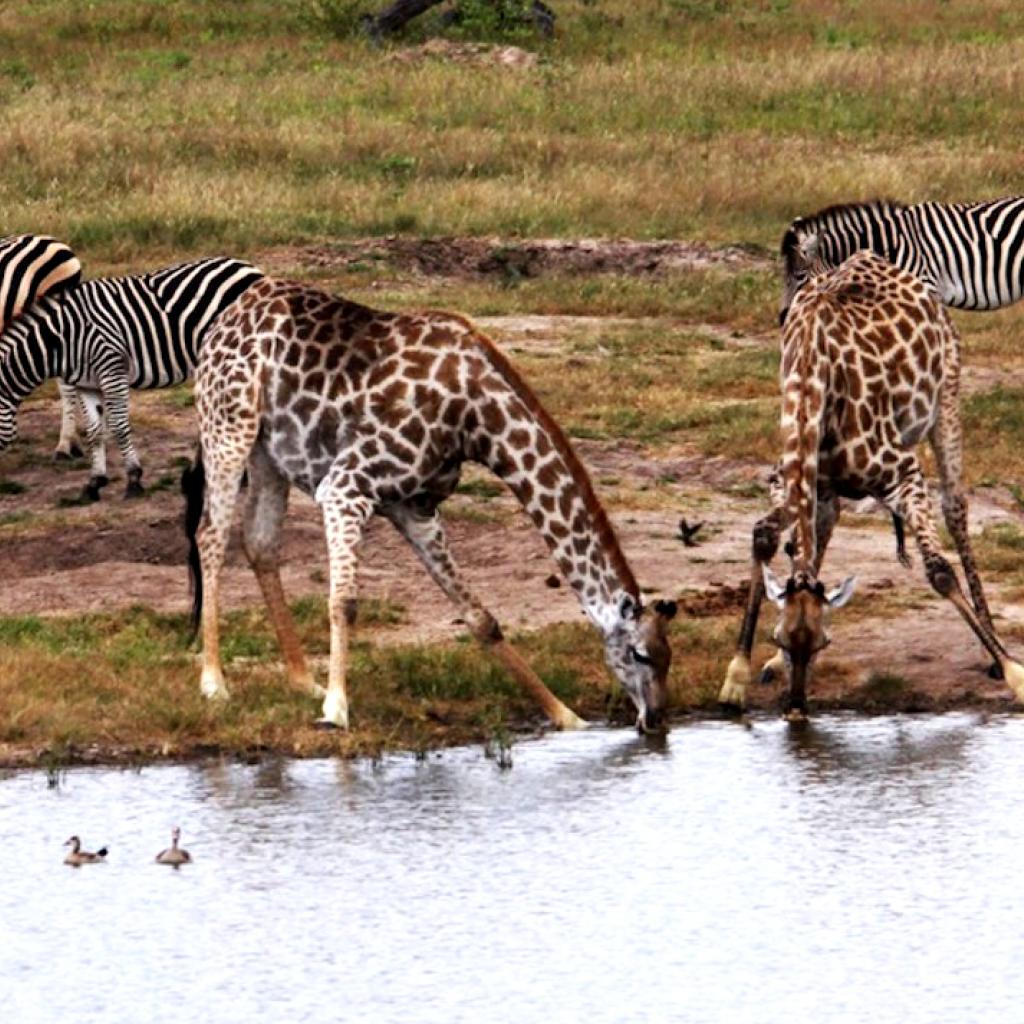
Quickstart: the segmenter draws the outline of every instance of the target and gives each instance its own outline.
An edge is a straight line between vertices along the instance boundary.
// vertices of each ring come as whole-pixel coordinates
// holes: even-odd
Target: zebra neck
[[[66,318],[58,302],[44,299],[29,313],[11,323],[0,337],[0,395],[18,405],[48,378],[65,374]]]

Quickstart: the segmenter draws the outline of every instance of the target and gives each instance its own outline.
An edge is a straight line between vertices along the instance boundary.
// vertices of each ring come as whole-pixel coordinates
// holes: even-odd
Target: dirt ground
[[[110,451],[113,479],[100,504],[71,506],[87,474],[83,465],[55,466],[48,456],[59,426],[56,404],[50,397],[34,397],[20,411],[21,442],[0,463],[3,478],[25,488],[21,493],[0,493],[0,555],[8,584],[0,593],[0,615],[110,611],[141,604],[162,611],[184,611],[189,604],[177,477],[194,444],[193,410],[159,392],[133,395],[133,415],[149,488],[146,498],[125,502],[116,451]],[[834,619],[833,644],[817,671],[814,696],[825,703],[871,706],[871,677],[894,672],[907,681],[906,708],[927,708],[966,703],[1010,704],[1007,688],[987,678],[984,654],[951,606],[932,596],[918,564],[909,573],[898,564],[887,516],[863,508],[841,521],[826,562],[826,583],[854,573],[859,581],[856,601]],[[747,577],[750,527],[764,507],[763,499],[738,496],[766,478],[765,467],[678,450],[650,458],[634,443],[581,441],[577,447],[597,482],[614,477],[619,494],[642,490],[656,480],[663,500],[656,509],[612,508],[612,517],[641,584],[650,593],[680,598],[684,615],[729,614],[739,619]],[[553,622],[578,621],[582,614],[568,588],[550,583],[555,568],[543,544],[510,495],[487,498],[459,494],[447,505],[451,545],[469,581],[507,628],[530,630]],[[383,644],[451,638],[462,630],[450,605],[422,571],[409,548],[385,521],[374,521],[366,534],[359,575],[360,596],[391,599],[405,608],[401,626],[375,628],[375,639]],[[284,580],[290,597],[326,593],[326,561],[318,511],[310,499],[296,494],[286,534]],[[400,254],[417,273],[482,273],[495,248],[488,242],[413,243],[389,239],[366,244]],[[510,350],[556,348],[581,317],[480,317],[480,323]],[[653,246],[624,243],[604,256],[626,272],[644,262],[651,272],[668,260],[751,260],[750,254],[712,252],[699,246]],[[235,538],[222,588],[227,607],[257,605],[259,593]],[[553,260],[596,261],[590,244],[542,243],[522,247],[528,272],[543,272]],[[1017,517],[1009,497],[990,489],[972,496],[972,529]],[[302,250],[303,261],[364,259],[365,247],[354,245]],[[1024,609],[1001,602],[997,588],[990,588],[998,623],[1024,627]],[[685,547],[679,537],[679,518],[704,523],[696,547]],[[777,687],[753,687],[752,704],[770,707],[779,695]],[[749,337],[742,344],[773,345],[774,338]],[[263,261],[295,260],[296,249]]]

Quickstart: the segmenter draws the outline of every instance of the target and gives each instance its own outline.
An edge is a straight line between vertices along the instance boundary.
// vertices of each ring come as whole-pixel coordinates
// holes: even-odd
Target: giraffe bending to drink
[[[498,623],[462,580],[449,553],[438,507],[456,488],[463,461],[483,463],[508,484],[543,537],[587,615],[603,636],[608,664],[636,706],[640,730],[659,731],[664,727],[670,654],[665,625],[677,610],[673,602],[642,603],[640,590],[586,472],[566,438],[498,348],[468,321],[446,313],[406,314],[379,312],[298,284],[267,279],[252,286],[211,326],[200,355],[195,385],[200,431],[200,458],[185,479],[197,624],[201,616],[203,646],[202,691],[210,697],[226,697],[218,645],[218,582],[241,475],[248,468],[249,488],[243,519],[244,548],[260,584],[293,684],[316,691],[285,602],[279,571],[279,536],[291,485],[313,496],[322,509],[329,553],[330,661],[321,722],[347,728],[346,647],[355,611],[357,549],[366,522],[375,514],[388,519],[411,545],[433,579],[452,600],[478,640],[495,652],[518,681],[532,691],[555,724],[570,728],[583,723],[550,692],[503,639]]]
[[[962,436],[959,410],[959,338],[936,292],[914,276],[866,250],[851,257],[837,269],[820,273],[799,291],[784,322],[781,365],[783,453],[773,489],[771,512],[754,526],[751,590],[738,644],[718,699],[724,704],[741,708],[750,676],[750,656],[761,601],[765,593],[782,610],[774,636],[782,655],[767,668],[789,667],[790,685],[786,709],[794,718],[805,715],[808,677],[815,657],[829,642],[825,627],[828,609],[843,605],[853,593],[853,578],[828,594],[817,576],[839,512],[839,498],[874,497],[905,522],[915,537],[930,584],[942,596],[951,601],[984,646],[1018,699],[1024,699],[1024,668],[1010,656],[994,630],[968,538],[966,498],[961,484]],[[935,453],[945,522],[957,548],[972,600],[966,600],[953,567],[942,554],[926,482],[913,448],[926,437]],[[792,574],[783,586],[767,568],[778,547],[780,532],[793,527]]]

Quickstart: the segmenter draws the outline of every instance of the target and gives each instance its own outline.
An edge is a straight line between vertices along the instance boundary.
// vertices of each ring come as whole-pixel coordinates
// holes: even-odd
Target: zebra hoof
[[[68,462],[72,461],[73,457],[71,453],[59,449],[54,451],[53,458],[54,462],[60,463],[61,462]]]
[[[82,497],[83,501],[94,502],[99,501],[101,496],[101,489],[109,483],[108,477],[104,476],[97,476],[90,479],[82,493]]]
[[[124,496],[125,500],[133,499],[143,497],[145,496],[145,490],[139,481],[132,481],[127,484]]]

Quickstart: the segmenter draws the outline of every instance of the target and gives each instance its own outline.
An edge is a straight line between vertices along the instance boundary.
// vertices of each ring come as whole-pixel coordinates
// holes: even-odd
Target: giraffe
[[[1024,667],[1010,656],[994,629],[967,535],[967,499],[961,483],[962,437],[959,409],[959,337],[935,290],[870,251],[861,251],[835,269],[816,275],[798,294],[784,323],[781,362],[783,454],[774,476],[770,511],[753,529],[751,586],[737,648],[718,698],[727,707],[742,707],[750,677],[750,657],[760,605],[765,593],[782,612],[773,637],[781,652],[767,667],[767,677],[783,665],[789,668],[790,685],[785,707],[790,718],[800,719],[806,714],[806,690],[815,657],[829,642],[826,626],[829,611],[846,603],[853,594],[854,577],[827,593],[818,576],[828,543],[839,516],[839,498],[874,497],[912,531],[931,587],[954,605],[983,645],[1017,698],[1024,701]],[[942,554],[924,474],[913,448],[926,437],[936,457],[945,523],[955,543],[972,599],[968,603],[952,566]],[[769,569],[782,531],[793,527],[791,575],[783,585]]]
[[[346,654],[349,627],[354,623],[357,549],[366,522],[375,514],[389,520],[410,544],[428,572],[458,609],[473,633],[537,699],[559,728],[585,724],[553,695],[504,640],[498,622],[464,583],[448,550],[438,507],[456,489],[463,461],[483,463],[510,487],[542,536],[593,625],[603,636],[607,663],[635,705],[639,730],[654,733],[664,730],[670,652],[665,630],[677,607],[671,600],[643,605],[639,587],[586,472],[561,430],[498,348],[469,321],[448,313],[403,314],[377,311],[296,283],[266,279],[247,290],[212,326],[200,354],[195,385],[201,441],[196,466],[184,478],[194,595],[194,622],[202,627],[203,659],[200,689],[209,697],[227,697],[219,655],[218,580],[240,479],[246,468],[250,487],[243,514],[243,544],[266,601],[292,684],[324,696],[320,723],[347,729]],[[314,687],[285,602],[279,572],[279,536],[291,485],[314,497],[322,510],[329,556],[330,657],[327,692]]]

